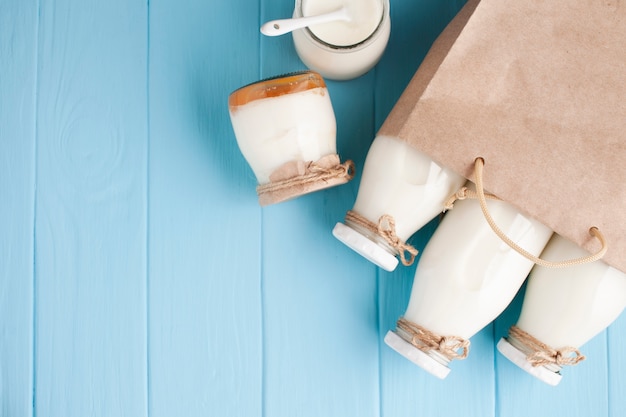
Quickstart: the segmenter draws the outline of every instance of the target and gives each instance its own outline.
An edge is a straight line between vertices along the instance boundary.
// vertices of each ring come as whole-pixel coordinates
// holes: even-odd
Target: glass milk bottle
[[[351,160],[342,164],[336,152],[336,120],[325,82],[319,74],[310,70],[264,80],[242,87],[229,96],[229,112],[233,128],[239,148],[252,169],[259,184],[257,191],[261,205],[273,204],[315,191],[345,183],[353,177],[353,164]]]
[[[469,339],[499,315],[512,300],[533,266],[533,262],[524,257],[511,248],[494,233],[485,219],[477,201],[463,200],[455,203],[454,208],[448,212],[425,247],[417,267],[408,307],[403,317],[398,320],[397,329],[386,334],[385,342],[396,351],[437,377],[444,379],[449,372],[448,364],[452,359],[464,359],[469,352]],[[552,233],[550,229],[536,220],[518,211],[514,206],[502,201],[489,201],[489,210],[493,218],[509,238],[535,256],[542,252]]]
[[[610,325],[620,314],[626,306],[626,274],[599,260],[591,263],[556,269],[550,269],[535,265],[530,274],[520,316],[516,325],[509,330],[509,336],[505,339],[501,339],[497,346],[499,351],[512,362],[539,379],[551,385],[557,385],[561,379],[561,367],[567,365],[574,365],[584,358],[577,349]],[[555,234],[543,252],[542,259],[563,259],[588,254],[585,250],[563,237]]]
[[[442,166],[411,146],[407,142],[395,137],[378,135],[373,142],[367,155],[357,196],[353,209],[347,213],[345,223],[337,223],[333,231],[335,237],[364,257],[387,271],[393,271],[399,262],[395,255],[399,255],[405,265],[410,264],[417,251],[406,243],[407,239],[419,229],[443,211],[445,201],[465,183],[465,178]]]
[[[390,33],[390,27],[389,0],[296,0],[293,17],[297,18],[312,16],[331,12],[345,6],[349,21],[339,20],[315,25],[294,31],[292,35],[295,48],[300,58],[307,67],[318,72],[328,79],[343,80],[355,78],[369,71],[380,59],[386,47]]]

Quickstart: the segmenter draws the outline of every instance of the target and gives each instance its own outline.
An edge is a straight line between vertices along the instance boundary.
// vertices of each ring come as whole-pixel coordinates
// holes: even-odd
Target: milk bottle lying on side
[[[399,262],[395,255],[400,255],[406,261],[404,252],[413,250],[405,242],[415,232],[443,211],[445,201],[465,183],[465,178],[442,166],[411,146],[407,142],[395,137],[378,135],[373,142],[367,155],[356,201],[352,210],[348,212],[345,223],[337,223],[333,231],[335,237],[364,257],[387,271],[393,271]]]
[[[518,366],[539,379],[551,385],[556,385],[561,381],[561,366],[576,364],[584,358],[577,349],[610,325],[620,314],[626,306],[626,275],[600,260],[594,262],[565,268],[550,269],[535,265],[530,274],[520,316],[516,325],[511,328],[508,337],[500,340],[497,347],[502,354]],[[586,251],[560,235],[554,234],[541,256],[545,259],[561,259],[583,256]]]
[[[534,264],[511,248],[494,233],[485,219],[477,200],[463,200],[457,202],[452,210],[448,212],[425,247],[416,270],[409,304],[404,316],[399,319],[396,330],[388,332],[385,338],[387,344],[408,359],[439,378],[445,378],[450,370],[447,365],[452,359],[464,359],[469,351],[469,339],[499,315],[513,299]],[[500,228],[516,243],[535,256],[539,255],[552,235],[552,230],[538,221],[520,212],[511,204],[501,201],[489,201],[489,211]]]

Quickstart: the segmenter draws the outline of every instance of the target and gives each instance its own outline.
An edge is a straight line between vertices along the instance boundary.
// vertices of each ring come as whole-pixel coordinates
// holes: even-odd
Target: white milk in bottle
[[[599,260],[595,262],[561,268],[547,268],[536,265],[530,274],[520,316],[516,325],[512,327],[507,338],[498,342],[498,350],[515,364],[541,380],[551,385],[556,385],[561,381],[561,366],[577,364],[582,358],[578,348],[609,326],[620,314],[626,306],[626,274]],[[586,251],[564,237],[555,234],[543,252],[542,258],[550,260],[568,259],[586,255]],[[537,342],[546,346],[549,349],[541,348]]]
[[[469,339],[499,315],[511,301],[531,270],[533,263],[508,246],[492,230],[484,218],[478,202],[473,200],[463,200],[455,203],[454,208],[448,212],[425,247],[417,267],[408,308],[398,323],[396,331],[389,331],[384,339],[387,344],[408,359],[439,378],[445,378],[449,372],[448,364],[452,359],[465,359],[469,350]],[[498,226],[516,243],[535,256],[542,252],[552,233],[550,229],[536,220],[519,212],[514,206],[502,201],[489,201],[489,209]]]
[[[292,32],[294,45],[299,56],[305,65],[330,79],[343,80],[355,78],[365,73],[377,63],[385,50],[390,34],[389,0],[296,0],[294,12],[294,17],[313,16],[334,11],[342,7],[346,7],[350,17],[350,21],[336,21],[319,24]]]
[[[401,139],[394,137],[378,135],[373,142],[368,152],[365,163],[356,201],[353,208],[346,216],[345,224],[338,222],[332,232],[339,240],[378,266],[388,271],[394,270],[398,263],[396,255],[405,256],[403,252],[412,250],[404,242],[419,229],[443,211],[445,201],[465,183],[465,178],[440,165]],[[379,225],[386,233],[378,233]]]

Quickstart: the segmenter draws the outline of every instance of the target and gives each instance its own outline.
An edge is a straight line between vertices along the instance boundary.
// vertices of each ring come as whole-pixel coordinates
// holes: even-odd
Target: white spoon
[[[350,16],[346,7],[343,7],[335,11],[319,15],[313,16],[275,20],[269,21],[262,25],[260,29],[261,33],[268,36],[276,36],[288,33],[295,30],[314,25],[334,21],[350,21]]]

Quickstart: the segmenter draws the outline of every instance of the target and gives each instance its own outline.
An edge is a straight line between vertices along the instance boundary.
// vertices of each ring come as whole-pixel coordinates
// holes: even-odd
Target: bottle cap
[[[337,223],[333,230],[333,234],[336,238],[356,252],[378,266],[390,272],[394,270],[398,264],[398,259],[386,250],[360,233],[348,226],[341,223]]]
[[[439,362],[427,354],[423,352],[405,340],[393,331],[388,331],[384,340],[387,345],[409,360],[440,379],[444,379],[449,374],[450,370],[447,366]]]
[[[533,366],[526,358],[526,354],[525,354],[510,343],[505,338],[501,338],[497,345],[497,348],[499,352],[516,365],[530,374],[544,382],[552,386],[558,385],[562,377],[560,373],[551,371],[543,366]]]

